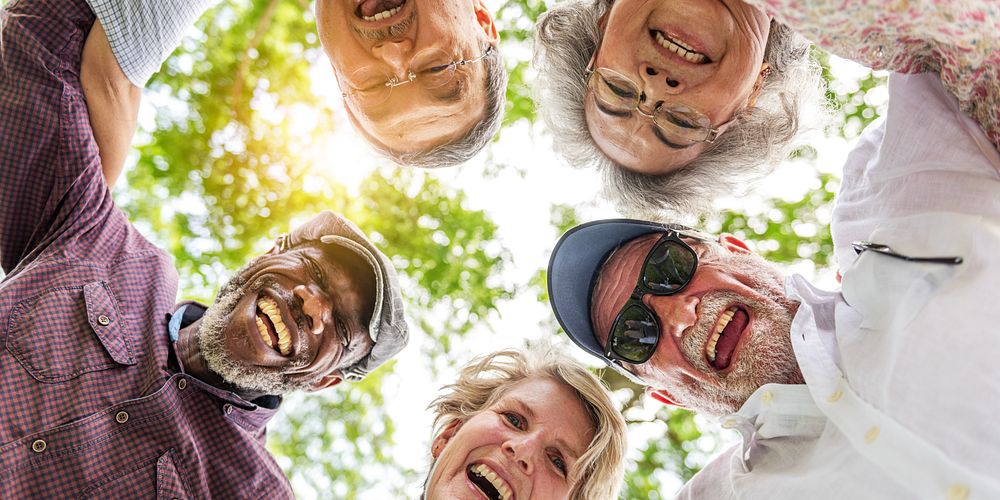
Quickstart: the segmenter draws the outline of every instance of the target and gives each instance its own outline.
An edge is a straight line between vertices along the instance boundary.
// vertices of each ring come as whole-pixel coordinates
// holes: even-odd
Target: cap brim
[[[547,277],[549,299],[554,314],[561,327],[578,346],[608,364],[612,364],[605,354],[595,335],[590,317],[591,287],[600,268],[612,252],[624,243],[646,234],[667,231],[669,226],[646,221],[627,219],[611,219],[586,223],[571,229],[564,234],[556,245],[550,258]]]
[[[363,258],[369,263],[374,274],[375,282],[375,300],[372,314],[369,326],[369,335],[373,342],[377,342],[377,340],[379,330],[378,326],[381,319],[381,313],[384,297],[383,284],[383,270],[378,260],[374,254],[362,245],[348,238],[336,235],[325,235],[320,238],[321,243],[336,245],[351,250]]]

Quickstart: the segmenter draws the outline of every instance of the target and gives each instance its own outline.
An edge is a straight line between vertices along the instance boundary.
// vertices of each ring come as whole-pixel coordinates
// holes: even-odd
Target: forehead
[[[652,121],[634,112],[628,117],[611,116],[598,109],[591,92],[588,89],[584,106],[587,127],[595,144],[601,152],[617,164],[631,171],[649,175],[662,175],[681,168],[695,158],[704,149],[704,145],[698,144],[682,149],[669,148],[654,135]]]
[[[460,95],[441,95],[442,89],[429,90],[419,85],[407,84],[394,88],[386,101],[376,106],[364,107],[348,102],[347,110],[352,121],[373,141],[386,149],[402,153],[422,152],[460,140],[485,118],[487,101],[486,88],[486,59],[476,63],[463,66],[456,73],[455,77],[462,89]],[[474,57],[481,54],[469,52]],[[453,87],[451,83],[444,87]]]

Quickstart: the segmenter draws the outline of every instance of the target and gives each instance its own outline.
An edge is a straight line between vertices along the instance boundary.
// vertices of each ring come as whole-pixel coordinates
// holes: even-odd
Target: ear
[[[436,460],[452,437],[457,433],[464,421],[456,419],[447,425],[433,440],[431,450],[433,459]]]
[[[315,392],[338,385],[343,381],[342,373],[338,370],[331,374],[325,376],[321,379],[313,384],[308,390],[310,392]]]
[[[763,62],[760,69],[757,80],[755,82],[751,92],[747,100],[746,107],[749,108],[754,107],[761,93],[765,81],[772,71],[768,62]]]
[[[654,389],[650,387],[646,387],[646,394],[655,400],[665,405],[678,407],[681,408],[687,408],[680,404],[676,403],[674,397],[665,390],[661,389]]]
[[[740,253],[749,254],[753,253],[745,242],[732,234],[724,233],[719,236],[719,243],[725,248],[732,253]]]
[[[493,15],[486,6],[483,0],[474,0],[474,9],[477,23],[484,32],[490,45],[495,47],[499,43],[500,38]]]

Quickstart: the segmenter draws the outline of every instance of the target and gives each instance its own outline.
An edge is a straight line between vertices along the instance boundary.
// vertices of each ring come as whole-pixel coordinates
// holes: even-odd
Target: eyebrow
[[[653,133],[663,144],[673,149],[685,149],[694,145],[692,144],[684,145],[680,145],[672,142],[662,135],[662,133],[658,127],[655,124],[651,126]]]
[[[323,268],[318,261],[317,261],[312,257],[302,252],[301,257],[310,264],[315,267],[316,271],[319,273],[322,283],[317,283],[325,288],[327,285],[327,274],[325,273]],[[309,277],[312,278],[312,276]]]
[[[443,88],[446,91],[441,93],[435,92],[441,89],[432,89],[431,92],[435,97],[448,103],[452,103],[462,101],[467,93],[464,81],[460,78],[455,78],[454,83],[448,85]]]
[[[631,112],[617,111],[611,110],[605,107],[599,100],[595,98],[594,101],[596,107],[603,113],[615,117],[626,118],[631,116]]]
[[[532,421],[536,420],[536,415],[529,406],[519,399],[515,398],[511,398],[512,404],[517,407],[517,409],[523,413]],[[567,453],[575,459],[579,458],[580,454],[565,441],[561,437],[556,437],[555,442],[559,449]]]

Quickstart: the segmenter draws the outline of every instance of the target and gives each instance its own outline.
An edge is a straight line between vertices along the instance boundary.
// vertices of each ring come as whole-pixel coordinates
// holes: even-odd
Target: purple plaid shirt
[[[173,311],[178,279],[169,256],[142,237],[115,205],[105,184],[78,77],[83,43],[95,19],[85,0],[13,0],[4,8],[0,23],[0,258],[6,276],[0,285],[0,496],[6,498],[95,497],[108,498],[291,498],[288,481],[264,446],[265,426],[276,410],[259,406],[188,376],[179,365],[167,332],[168,314]]]

